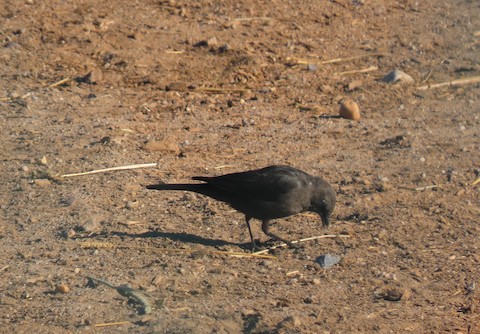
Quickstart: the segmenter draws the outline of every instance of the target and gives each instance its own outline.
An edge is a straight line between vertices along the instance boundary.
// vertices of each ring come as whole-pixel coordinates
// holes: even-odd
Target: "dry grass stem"
[[[269,21],[274,20],[274,18],[266,17],[251,17],[247,18],[236,18],[232,21],[243,22],[245,22],[257,20]]]
[[[338,76],[347,75],[361,73],[366,73],[378,70],[378,67],[376,66],[371,66],[367,68],[365,68],[363,69],[346,71],[342,72],[334,73],[334,75],[340,75]]]
[[[189,249],[160,248],[150,247],[126,246],[119,246],[112,243],[104,242],[89,241],[80,243],[81,248],[97,248],[120,249],[134,249],[146,251],[168,252],[183,253],[194,253],[201,252],[207,254],[225,255],[235,257],[252,257],[266,259],[276,259],[276,257],[271,255],[264,255],[253,253],[232,252],[226,251],[201,250]]]
[[[298,240],[291,241],[292,244],[300,243],[302,242],[320,239],[327,238],[347,238],[351,237],[350,235],[338,234],[326,235],[316,236],[305,238]],[[267,249],[252,253],[252,254],[259,255],[267,253],[271,250],[273,250],[279,248],[288,246],[286,243],[282,243],[282,244],[270,247]]]
[[[145,164],[139,164],[123,166],[107,168],[105,169],[94,170],[90,171],[77,173],[60,175],[63,178],[72,177],[86,175],[101,173],[112,171],[123,170],[127,170],[143,168],[156,167],[158,163],[147,163]]]
[[[399,186],[400,189],[402,189],[414,191],[424,191],[430,189],[435,189],[441,187],[438,185],[429,185],[431,186],[414,187],[409,187]]]
[[[67,83],[73,79],[70,78],[65,78],[59,81],[54,83],[47,86],[49,88],[53,88]]]
[[[472,186],[475,186],[480,183],[480,177],[476,179],[472,184]]]
[[[476,76],[472,77],[445,82],[441,83],[433,84],[426,85],[417,87],[417,90],[425,90],[444,87],[447,86],[456,86],[472,84],[479,83],[480,81],[480,76]]]
[[[124,322],[119,322],[105,323],[95,324],[94,327],[104,327],[115,326],[126,325],[131,324],[131,323],[127,321],[122,321]]]
[[[204,87],[206,88],[200,88],[196,89],[196,91],[200,91],[214,93],[221,93],[240,92],[245,92],[250,90],[251,89],[237,88],[210,88]]]

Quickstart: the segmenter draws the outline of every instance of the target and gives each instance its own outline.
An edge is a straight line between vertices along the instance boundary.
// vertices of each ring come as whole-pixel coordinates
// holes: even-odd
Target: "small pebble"
[[[260,262],[261,267],[262,266],[269,267],[272,263],[272,262],[268,260],[264,260]]]
[[[100,220],[95,218],[90,218],[92,219],[88,219],[81,227],[80,225],[80,230],[87,232],[94,232],[99,231],[101,227]]]
[[[348,99],[341,104],[340,108],[339,113],[342,118],[353,120],[358,120],[361,118],[358,104],[355,101]]]
[[[126,208],[131,210],[137,208],[139,206],[139,202],[137,201],[128,201],[126,204]]]
[[[51,184],[50,180],[46,179],[35,179],[34,181],[35,185],[39,186],[40,187],[45,188],[51,185]]]
[[[414,80],[411,76],[404,72],[399,70],[394,70],[388,74],[381,80],[387,83],[394,83],[398,82],[403,83],[410,83],[414,82]]]
[[[312,304],[314,302],[314,298],[311,296],[309,296],[304,299],[304,303],[308,304]]]
[[[55,290],[56,292],[66,294],[66,293],[70,292],[70,288],[65,284],[60,284],[56,286]]]
[[[300,318],[296,316],[289,316],[285,318],[276,326],[279,328],[285,328],[298,327],[302,325]]]
[[[333,266],[339,262],[340,262],[341,258],[340,256],[330,254],[326,254],[318,257],[315,262],[319,263],[322,268],[328,268]]]
[[[82,78],[83,82],[90,84],[97,84],[101,82],[102,80],[103,75],[101,71],[99,69],[95,69],[91,71]]]

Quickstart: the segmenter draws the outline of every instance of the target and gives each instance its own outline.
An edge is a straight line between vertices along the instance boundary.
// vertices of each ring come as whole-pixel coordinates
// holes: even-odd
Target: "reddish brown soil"
[[[1,149],[0,200],[0,333],[400,333],[480,333],[479,289],[480,265],[480,187],[472,185],[480,172],[480,88],[478,84],[422,90],[416,86],[480,75],[480,4],[478,0],[254,1],[183,1],[3,0],[0,4],[0,95]],[[350,238],[330,238],[307,242],[300,250],[282,249],[272,252],[276,259],[239,258],[211,253],[217,250],[249,253],[249,236],[242,216],[227,206],[198,195],[146,191],[144,185],[157,182],[185,182],[193,175],[214,175],[262,167],[271,164],[287,164],[326,178],[339,194],[331,228],[322,230],[318,216],[302,214],[276,221],[272,231],[291,240],[323,234],[348,234]],[[105,285],[94,288],[86,284],[89,274],[117,285],[127,284],[143,292],[155,307],[150,315],[142,315],[138,306]],[[158,168],[112,172],[61,179],[57,175],[116,166],[158,162]],[[354,99],[361,108],[362,120],[352,121],[335,117],[344,98]],[[391,85],[379,80],[392,69],[401,69],[415,78],[415,84]],[[323,270],[314,259],[328,253],[342,256],[341,263]],[[271,243],[255,222],[255,234],[268,247]],[[94,330],[97,324],[123,321],[130,323]],[[56,286],[63,283],[71,289],[67,294],[55,293]],[[373,66],[379,69],[365,73],[341,74]],[[165,251],[161,248],[190,250],[194,253]],[[321,63],[339,57],[343,62]],[[81,247],[97,241],[97,248]],[[50,86],[70,77],[65,84]]]

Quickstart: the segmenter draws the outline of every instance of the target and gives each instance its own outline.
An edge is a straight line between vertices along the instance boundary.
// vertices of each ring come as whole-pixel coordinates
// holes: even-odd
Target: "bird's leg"
[[[250,236],[252,245],[252,251],[254,251],[258,248],[254,240],[253,234],[251,229],[250,222],[251,218],[247,216],[246,217],[246,222]]]
[[[270,232],[269,231],[269,225],[270,221],[268,220],[263,220],[262,223],[262,231],[268,236],[272,238],[287,244],[289,247],[293,248],[297,248],[297,246],[293,244],[289,241],[278,236]]]

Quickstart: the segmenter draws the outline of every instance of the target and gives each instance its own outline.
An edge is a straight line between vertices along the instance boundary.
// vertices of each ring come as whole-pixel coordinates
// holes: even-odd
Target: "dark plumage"
[[[212,177],[195,176],[191,179],[205,182],[197,184],[165,184],[149,185],[146,189],[167,190],[179,190],[190,191],[205,195],[220,201],[227,203],[235,209],[245,214],[247,225],[254,249],[256,247],[250,225],[250,221],[253,217],[262,221],[262,229],[265,234],[275,239],[285,242],[291,246],[291,243],[269,232],[269,220],[277,218],[286,217],[300,212],[309,211],[318,213],[322,220],[323,226],[329,226],[329,218],[334,209],[336,198],[335,193],[329,183],[319,177],[312,176],[300,170],[287,166],[270,166],[261,169]]]

